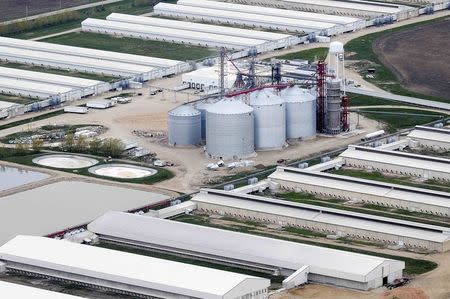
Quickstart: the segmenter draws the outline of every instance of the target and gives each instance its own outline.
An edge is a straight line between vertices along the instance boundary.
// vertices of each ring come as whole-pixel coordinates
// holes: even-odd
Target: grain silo
[[[306,139],[314,137],[316,133],[316,98],[306,89],[299,88],[298,86],[294,86],[286,88],[281,91],[281,97],[284,101],[286,106],[286,137],[289,139]]]
[[[254,115],[253,108],[236,99],[227,99],[219,102],[208,108],[206,116],[206,147],[208,154],[214,157],[226,159],[247,157],[254,153]]]
[[[342,42],[335,41],[330,43],[329,47],[328,60],[328,73],[333,76],[337,79],[341,80],[345,79],[344,56],[344,47]]]
[[[286,144],[286,121],[285,112],[286,114],[285,104],[282,99],[273,92],[271,92],[267,89],[264,89],[250,94],[250,105],[254,108],[255,130],[255,148],[259,150],[280,149]]]
[[[200,143],[201,133],[201,112],[189,105],[181,105],[172,110],[168,114],[168,134],[169,144],[176,146],[197,145]]]
[[[204,101],[206,102],[200,102],[196,103],[195,108],[199,111],[201,112],[201,139],[204,140],[206,139],[206,113],[207,109],[213,105],[214,103]]]
[[[341,133],[341,106],[342,102],[341,98],[340,81],[339,79],[334,79],[327,82],[327,88],[326,121],[326,132],[333,135]]]

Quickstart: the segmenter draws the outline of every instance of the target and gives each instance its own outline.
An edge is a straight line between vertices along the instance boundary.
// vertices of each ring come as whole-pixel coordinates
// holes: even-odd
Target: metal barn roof
[[[224,191],[207,189],[195,196],[192,200],[197,203],[202,202],[231,207],[243,210],[258,211],[265,213],[320,222],[325,224],[336,225],[376,232],[420,239],[435,242],[445,242],[450,240],[450,235],[443,232],[448,232],[450,228],[435,226],[390,218],[341,210],[291,202],[283,200],[273,199],[257,196],[232,193]]]
[[[263,15],[276,16],[288,18],[293,18],[299,20],[306,20],[324,22],[338,24],[346,24],[358,21],[361,19],[350,17],[307,12],[272,8],[253,5],[245,5],[226,2],[199,0],[180,0],[176,3],[179,5],[192,6],[216,9],[220,9],[229,11],[244,12]]]
[[[180,29],[207,33],[211,33],[228,36],[232,36],[270,41],[268,40],[277,40],[289,37],[291,35],[256,30],[252,30],[208,24],[188,22],[161,18],[137,16],[117,13],[112,13],[105,19],[112,21],[122,22],[136,24],[168,28]]]
[[[436,141],[450,144],[450,130],[448,129],[430,127],[420,126],[416,126],[415,129],[407,136],[413,139],[417,138],[418,139],[422,139],[432,141]]]
[[[241,290],[239,295],[242,296],[248,293],[268,287],[270,283],[268,279],[260,278],[187,264],[133,254],[91,246],[82,245],[60,240],[41,237],[19,235],[4,245],[0,247],[0,259],[48,269],[81,275],[146,288],[199,298],[224,298],[227,293],[236,288]],[[247,287],[253,287],[250,291]]]
[[[83,30],[89,30],[89,27],[100,29],[118,31],[118,32],[141,33],[156,37],[160,40],[164,40],[169,42],[174,38],[182,40],[196,44],[203,42],[208,43],[214,43],[224,45],[231,45],[245,48],[265,43],[266,41],[262,40],[238,37],[228,37],[220,34],[206,33],[201,33],[194,31],[162,27],[159,27],[122,22],[94,19],[88,18],[82,22]]]
[[[10,78],[37,82],[48,83],[65,86],[80,87],[89,87],[104,83],[105,82],[100,81],[81,78],[69,76],[59,75],[41,72],[32,71],[12,68],[6,67],[0,67],[0,76],[3,77],[10,77]]]
[[[174,13],[185,14],[200,17],[198,18],[207,17],[212,17],[216,18],[219,17],[228,20],[232,24],[234,19],[239,22],[242,21],[269,24],[273,26],[285,27],[286,26],[293,28],[298,31],[306,31],[326,29],[336,26],[332,23],[303,20],[298,20],[290,18],[277,17],[275,16],[259,15],[255,13],[246,13],[216,9],[179,5],[164,3],[159,3],[154,8],[157,14],[164,11]]]
[[[445,192],[438,191],[388,183],[333,174],[308,170],[303,170],[296,168],[278,167],[278,170],[271,174],[269,178],[277,179],[336,189],[341,190],[396,199],[407,201],[432,205],[448,208],[450,207],[450,194]]]
[[[340,157],[347,158],[351,158],[368,161],[376,163],[383,163],[412,168],[423,169],[450,174],[450,160],[442,158],[421,155],[402,152],[385,150],[351,145],[348,149],[341,154]]]
[[[0,37],[0,46],[4,46],[16,48],[21,48],[31,50],[38,50],[44,52],[64,54],[75,56],[90,58],[120,63],[126,63],[144,66],[159,67],[164,67],[173,66],[181,63],[180,61],[153,57],[130,54],[115,52],[86,48],[62,45],[50,43],[18,39],[4,37]]]
[[[0,281],[0,298],[10,299],[14,298],[21,299],[79,299],[83,297],[80,297],[46,290],[35,287],[23,286],[25,285],[11,283]]]
[[[373,278],[377,271],[374,271],[386,263],[390,264],[390,271],[394,272],[404,268],[403,262],[316,246],[281,240],[207,227],[149,217],[123,213],[109,212],[88,225],[89,230],[102,235],[111,236],[153,244],[157,244],[167,247],[216,256],[225,258],[278,267],[295,271],[306,265],[310,265],[311,273],[351,280],[365,282]]]
[[[381,13],[392,14],[397,13],[403,10],[407,6],[401,6],[392,4],[384,3],[377,3],[366,1],[353,1],[349,2],[345,1],[325,0],[281,0],[287,2],[291,2],[299,4],[312,5],[317,5],[331,7],[343,8],[351,10],[360,10],[376,12]]]

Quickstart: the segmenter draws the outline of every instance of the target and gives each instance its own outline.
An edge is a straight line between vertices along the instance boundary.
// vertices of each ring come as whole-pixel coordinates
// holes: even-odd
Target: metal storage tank
[[[255,126],[255,148],[259,150],[278,149],[282,148],[286,141],[286,113],[285,104],[282,99],[273,92],[266,89],[261,90],[250,94],[250,106],[252,106],[254,110]]]
[[[198,102],[195,106],[196,109],[201,112],[201,139],[204,140],[206,139],[206,113],[207,109],[213,105],[215,103],[209,102]]]
[[[281,91],[281,98],[286,102],[286,137],[289,139],[297,139],[299,138],[306,139],[314,137],[316,133],[316,98],[306,89],[299,88],[298,86],[294,86],[286,88]]]
[[[196,145],[200,143],[201,133],[201,112],[189,105],[182,105],[168,112],[168,134],[169,144],[175,146]]]
[[[341,133],[341,105],[342,99],[341,101],[340,84],[340,80],[334,79],[327,82],[327,99],[326,129],[328,133],[333,135]]]
[[[236,99],[227,99],[219,102],[208,108],[206,116],[206,148],[208,153],[215,157],[222,157],[223,159],[247,157],[254,154],[254,112],[253,108]]]

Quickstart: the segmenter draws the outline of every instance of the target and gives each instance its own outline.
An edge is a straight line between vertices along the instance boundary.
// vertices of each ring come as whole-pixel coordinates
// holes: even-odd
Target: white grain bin
[[[281,91],[281,98],[286,102],[286,137],[289,139],[306,139],[314,137],[316,133],[316,100],[314,96],[310,94],[308,90],[300,88],[296,86],[286,88]]]
[[[201,112],[189,105],[182,105],[168,112],[168,136],[169,144],[176,146],[197,145],[200,143],[201,125]]]
[[[227,99],[219,102],[208,108],[206,116],[206,147],[208,154],[214,157],[220,157],[224,159],[248,157],[254,153],[254,115],[253,108],[236,99]]]
[[[252,106],[254,110],[255,126],[255,146],[256,150],[262,150],[279,149],[283,147],[286,141],[286,119],[285,112],[286,114],[285,104],[282,99],[273,92],[266,89],[261,90],[250,94],[250,106]]]
[[[204,140],[206,139],[206,113],[207,109],[213,105],[215,103],[209,102],[198,102],[195,106],[196,109],[201,112],[201,139]]]

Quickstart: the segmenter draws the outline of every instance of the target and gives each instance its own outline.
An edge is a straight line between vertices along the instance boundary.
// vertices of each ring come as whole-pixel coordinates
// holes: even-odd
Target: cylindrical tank
[[[253,108],[236,99],[226,99],[219,102],[208,108],[206,116],[206,148],[209,155],[216,157],[220,157],[224,159],[248,157],[254,153],[254,115]]]
[[[298,86],[294,86],[286,88],[281,91],[281,98],[286,102],[286,137],[289,139],[297,139],[299,138],[306,139],[314,137],[316,133],[316,98],[306,89],[299,88]]]
[[[286,129],[285,104],[281,98],[267,89],[262,89],[262,90],[254,92],[250,94],[250,106],[252,106],[254,110],[255,126],[254,125],[255,133],[255,146],[256,150],[263,150],[278,149],[282,148],[286,141]]]
[[[195,106],[196,109],[201,112],[201,139],[204,140],[206,139],[206,113],[207,109],[213,105],[215,103],[207,102],[198,102]]]
[[[344,47],[343,43],[338,41],[335,41],[330,43],[329,47],[328,60],[328,73],[334,75],[336,79],[340,80],[344,79]]]
[[[333,135],[341,133],[341,103],[340,80],[334,79],[327,82],[327,102],[326,117],[327,121],[326,129],[328,133]]]
[[[189,105],[182,105],[168,112],[168,136],[169,144],[176,146],[196,145],[200,143],[201,133],[201,112]]]

